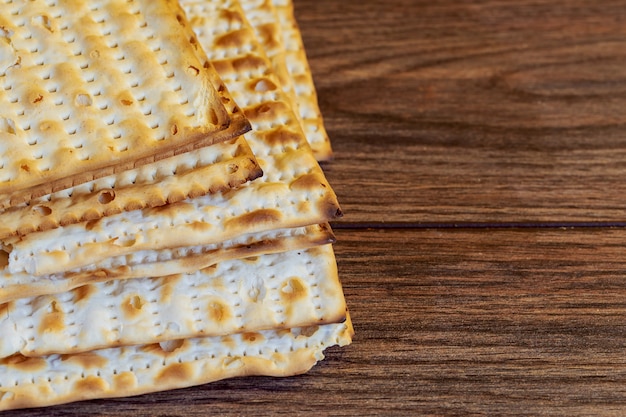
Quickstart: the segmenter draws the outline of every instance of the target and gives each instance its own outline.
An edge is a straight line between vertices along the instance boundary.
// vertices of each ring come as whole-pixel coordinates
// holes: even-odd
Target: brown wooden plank
[[[118,400],[94,401],[20,413],[25,416],[84,415],[134,416],[267,415],[590,415],[622,415],[626,407],[626,229],[589,229],[409,230],[363,231],[337,230],[336,256],[357,334],[352,346],[329,349],[328,357],[308,374],[286,379],[240,378],[193,388]]]
[[[528,0],[514,1],[492,0],[477,2],[396,0],[392,2],[296,1],[296,9],[318,90],[321,106],[335,150],[336,160],[325,167],[342,201],[347,222],[486,222],[615,221],[624,219],[626,156],[626,29],[624,1],[589,2],[582,0]]]
[[[369,399],[375,412],[387,408],[408,415],[605,415],[626,411],[626,324],[626,265],[624,258],[626,233],[623,229],[533,230],[451,230],[338,232],[338,254],[340,268],[358,334],[355,343],[344,355],[343,362],[360,362],[361,370],[346,370],[347,375],[359,377],[352,399],[363,402]]]

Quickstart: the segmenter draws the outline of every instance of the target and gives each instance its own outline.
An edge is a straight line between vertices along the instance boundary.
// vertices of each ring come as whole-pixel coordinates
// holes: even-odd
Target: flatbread
[[[284,252],[222,262],[195,272],[164,277],[111,281],[79,287],[70,292],[19,299],[0,306],[0,358],[18,354],[26,356],[40,356],[55,353],[76,353],[107,347],[141,344],[201,336],[213,336],[278,328],[307,326],[344,321],[346,306],[331,245],[325,245],[305,250]]]
[[[86,353],[28,358],[21,355],[16,355],[0,360],[0,410],[46,406],[90,399],[130,396],[203,384],[231,377],[257,375],[283,377],[304,373],[324,358],[323,350],[334,345],[345,346],[351,342],[353,331],[349,316],[345,322],[301,328],[241,333],[227,336],[186,339],[175,342],[158,343],[136,346],[104,349]]]
[[[188,38],[185,18],[177,3],[165,0],[114,0],[102,3],[49,2],[42,0],[16,0],[3,6],[0,12],[0,187],[0,207],[5,208],[63,189],[216,142],[217,134],[232,123],[211,82],[210,68],[203,68],[201,60]],[[228,140],[244,132],[240,129],[220,136],[218,140]]]
[[[225,4],[239,3],[245,14],[246,18],[254,30],[258,40],[264,50],[266,55],[270,61],[273,70],[280,83],[281,88],[289,99],[293,109],[297,111],[298,105],[298,98],[294,88],[294,84],[287,65],[286,57],[286,53],[281,26],[276,9],[271,0],[220,0]],[[299,112],[295,111],[296,117],[302,122]],[[180,2],[184,5],[188,0],[183,0]]]
[[[208,65],[213,64],[235,100],[245,113],[253,128],[245,137],[264,172],[263,176],[234,190],[199,197],[160,207],[126,212],[85,224],[78,224],[42,232],[32,233],[19,239],[5,239],[4,244],[10,252],[8,270],[12,274],[23,273],[37,275],[57,274],[100,262],[105,259],[145,250],[156,250],[213,244],[245,234],[324,223],[341,215],[336,196],[315,159],[298,122],[271,72],[271,67],[239,7],[224,8],[211,2],[200,2],[195,5],[198,9],[191,21],[200,45],[210,52]]]
[[[244,115],[213,68],[206,74],[231,120],[229,127],[215,134],[216,145],[183,152],[183,148],[176,150],[177,155],[132,169],[65,189],[4,210],[0,215],[0,238],[31,233],[80,222],[88,221],[125,211],[157,206],[237,186],[260,176],[262,172],[244,138],[240,137],[224,142],[238,132],[248,131],[250,127]],[[200,57],[204,56],[203,50],[193,47],[194,53]],[[183,29],[187,37],[194,37],[188,26]]]
[[[322,115],[319,106],[313,78],[305,51],[301,34],[293,13],[293,5],[291,0],[239,0],[270,59],[274,70],[280,80],[284,90],[292,99],[295,104],[296,112],[308,141],[311,146],[316,157],[320,161],[326,161],[331,159],[333,155],[330,140],[325,128]]]
[[[9,208],[0,214],[0,238],[8,237],[46,230],[80,222],[92,221],[121,212],[159,206],[206,194],[233,188],[262,175],[262,171],[245,139],[241,136],[233,140],[205,147],[137,168],[95,180],[30,201],[21,205]]]
[[[195,268],[210,261],[212,253],[242,255],[242,245],[261,248],[259,257],[225,260],[202,270],[155,278],[120,279],[85,285],[64,293],[19,299],[0,305],[0,352],[0,410],[52,405],[87,399],[127,396],[196,385],[230,377],[249,375],[287,376],[305,372],[321,359],[327,346],[351,344],[353,331],[338,277],[331,244],[321,245],[319,240],[308,249],[272,252],[287,242],[310,242],[333,233],[325,222],[341,214],[336,198],[317,164],[286,98],[281,94],[278,80],[271,73],[269,63],[258,51],[250,28],[244,24],[241,11],[237,7],[220,9],[219,20],[203,21],[203,28],[212,28],[213,47],[203,39],[202,44],[223,55],[203,63],[203,69],[215,64],[254,128],[249,143],[266,173],[259,180],[243,184],[241,188],[193,198],[159,207],[129,211],[82,223],[4,240],[10,257],[20,269],[39,271],[40,255],[55,252],[55,235],[63,248],[47,260],[61,255],[59,274],[29,278],[39,282],[72,276],[65,267],[77,264],[76,277],[90,269],[103,272],[93,259],[132,271],[163,272],[166,268]],[[102,252],[98,233],[105,230],[107,244],[126,249]],[[29,260],[28,247],[43,238],[41,252],[32,246]],[[67,234],[78,233],[78,239],[64,240]],[[199,43],[192,37],[187,37],[195,48]],[[89,255],[91,261],[74,260]]]
[[[42,277],[25,274],[11,275],[4,270],[0,272],[0,304],[21,298],[65,292],[83,285],[109,281],[115,279],[125,279],[188,273],[228,260],[242,258],[264,254],[306,249],[321,245],[335,243],[335,237],[328,223],[294,228],[273,230],[261,233],[242,235],[235,239],[214,244],[155,251],[147,250],[107,259],[101,263],[89,266],[74,272]]]
[[[302,121],[304,131],[318,160],[325,161],[331,159],[333,155],[330,140],[325,128],[318,102],[317,93],[305,50],[301,33],[294,15],[292,0],[272,0],[275,5],[284,42],[286,54],[285,58],[288,70],[291,76],[298,103],[298,112]]]

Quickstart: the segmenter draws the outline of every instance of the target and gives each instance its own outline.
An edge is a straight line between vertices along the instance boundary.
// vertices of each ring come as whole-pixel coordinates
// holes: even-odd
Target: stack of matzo
[[[292,8],[288,1],[226,0],[111,0],[107,1],[11,0],[0,7],[0,233],[5,255],[0,273],[0,409],[41,406],[85,399],[124,396],[200,384],[229,377],[248,375],[287,376],[307,371],[320,359],[328,346],[350,344],[352,333],[331,244],[335,241],[328,222],[341,214],[337,200],[318,163],[331,155]]]

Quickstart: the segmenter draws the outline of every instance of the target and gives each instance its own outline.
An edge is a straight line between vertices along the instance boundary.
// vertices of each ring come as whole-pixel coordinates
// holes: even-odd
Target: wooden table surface
[[[41,410],[22,411],[19,415],[195,416],[218,415],[564,415],[626,415],[626,1],[541,0],[415,1],[296,0],[296,10],[318,90],[320,105],[335,149],[335,160],[323,166],[342,203],[346,216],[334,225],[339,272],[357,333],[352,346],[328,349],[327,358],[306,375],[283,379],[254,377],[223,381],[199,387],[126,399],[87,402]]]

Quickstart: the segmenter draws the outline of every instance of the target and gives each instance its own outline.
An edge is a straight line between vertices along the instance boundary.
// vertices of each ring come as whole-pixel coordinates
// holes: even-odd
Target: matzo
[[[186,34],[184,15],[175,1],[159,0],[64,2],[49,2],[41,0],[12,0],[2,6],[0,16],[0,208],[18,204],[36,197],[172,155],[176,152],[213,143],[217,133],[230,125],[230,119],[211,83],[210,68],[204,68]],[[224,141],[243,132],[235,131]]]
[[[235,100],[241,107],[253,127],[245,136],[264,172],[262,177],[235,190],[195,198],[157,208],[131,211],[98,220],[87,225],[79,224],[28,235],[19,240],[6,240],[6,244],[11,245],[8,270],[13,274],[22,273],[41,275],[60,273],[100,262],[104,259],[142,251],[212,244],[246,234],[327,222],[341,214],[336,197],[314,157],[299,124],[272,73],[270,65],[239,7],[235,5],[228,9],[210,2],[201,2],[194,5],[186,4],[186,8],[195,7],[199,8],[192,22],[200,43],[210,54],[209,58],[228,87]]]
[[[235,187],[260,176],[262,172],[243,136],[233,140],[206,147],[120,173],[95,180],[33,200],[26,204],[9,208],[0,214],[0,238],[46,230],[75,223],[89,221],[126,211],[158,206],[179,201],[184,199]]]
[[[289,72],[286,60],[286,53],[279,19],[274,5],[271,0],[239,0],[239,4],[244,11],[246,18],[254,30],[258,40],[264,50],[266,55],[271,62],[273,71],[278,79],[283,90],[290,100],[295,113],[301,123],[300,114],[297,110],[298,102],[292,79]],[[227,4],[236,3],[238,0],[219,0]],[[184,5],[188,0],[183,0],[180,2]]]
[[[275,5],[284,42],[286,54],[285,59],[288,70],[291,76],[298,105],[298,112],[302,121],[303,128],[308,139],[318,160],[327,160],[332,158],[332,150],[330,140],[325,128],[318,102],[317,93],[299,28],[294,16],[292,0],[272,0]]]
[[[351,342],[353,331],[349,316],[344,323],[331,324],[302,328],[271,330],[217,337],[208,337],[188,339],[172,342],[106,349],[71,355],[53,355],[32,358],[16,355],[0,360],[0,410],[45,406],[89,399],[129,396],[203,384],[230,377],[255,375],[283,377],[304,373],[324,358],[324,349],[336,345],[345,346]]]
[[[124,279],[154,276],[156,272],[160,276],[192,272],[226,260],[255,256],[262,254],[282,252],[289,250],[304,249],[335,242],[335,238],[329,225],[323,224],[286,229],[271,230],[266,232],[241,235],[235,239],[214,244],[155,251],[149,250],[136,252],[118,257],[109,258],[98,264],[89,266],[78,271],[56,275],[40,277],[24,274],[11,275],[4,270],[0,271],[0,304],[20,298],[65,292],[86,284],[108,281],[114,279]]]
[[[241,137],[179,154],[171,157],[65,189],[4,210],[0,215],[0,239],[15,235],[23,235],[70,224],[93,220],[121,212],[166,204],[233,187],[260,176],[262,172],[245,138]],[[249,123],[215,71],[211,69],[207,75],[231,119],[230,127],[215,134],[218,139],[231,137],[233,133],[249,129]]]
[[[283,89],[292,97],[296,104],[296,112],[303,127],[304,132],[311,146],[316,157],[320,161],[325,161],[332,158],[332,147],[323,122],[323,118],[319,108],[316,89],[304,47],[301,34],[293,13],[293,5],[291,0],[239,0],[265,49],[276,73],[283,84]]]
[[[277,328],[309,326],[344,321],[346,307],[331,245],[326,245],[301,251],[291,251],[223,262],[196,272],[165,277],[116,280],[80,287],[71,292],[21,299],[0,306],[0,358],[20,353],[25,356],[39,356],[55,353],[77,353],[105,347],[141,344],[200,336],[215,336]]]

